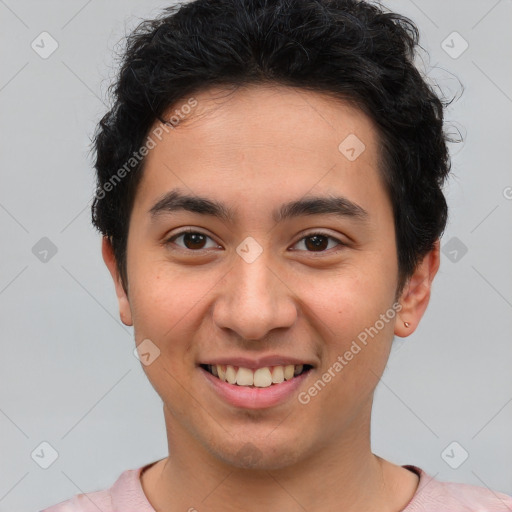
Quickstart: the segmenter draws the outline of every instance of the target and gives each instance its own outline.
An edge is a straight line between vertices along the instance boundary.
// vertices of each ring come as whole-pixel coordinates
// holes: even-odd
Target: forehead
[[[261,148],[263,143],[267,148],[285,146],[299,152],[306,150],[311,151],[327,150],[327,154],[338,157],[338,144],[332,142],[341,142],[345,135],[352,133],[358,136],[371,146],[376,142],[377,133],[373,121],[353,103],[335,97],[331,94],[309,91],[303,89],[278,85],[251,85],[225,88],[217,87],[208,89],[194,96],[197,104],[190,114],[182,115],[178,125],[172,132],[178,137],[192,131],[198,145],[202,142],[213,141],[226,147]],[[164,118],[168,119],[183,107],[188,99],[184,98],[169,109]],[[308,139],[308,144],[304,146],[305,139]],[[173,119],[178,120],[175,114]]]
[[[357,197],[384,194],[383,185],[378,167],[380,162],[378,135],[371,119],[353,105],[327,95],[283,86],[251,86],[237,89],[213,88],[194,95],[196,105],[176,126],[165,133],[146,157],[143,175],[137,195],[149,210],[162,194],[178,187],[194,195],[224,197],[228,203],[239,206],[243,199],[254,207],[287,196],[290,201],[308,195],[330,194],[338,190],[358,204]],[[168,118],[181,109],[178,101],[164,117]]]

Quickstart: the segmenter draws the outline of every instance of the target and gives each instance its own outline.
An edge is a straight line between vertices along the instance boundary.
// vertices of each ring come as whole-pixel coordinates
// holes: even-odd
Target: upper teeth
[[[208,365],[212,373],[220,379],[225,382],[242,386],[268,387],[274,384],[282,383],[285,380],[289,380],[303,371],[303,364],[298,365],[293,365],[266,367],[259,368],[254,370],[242,367],[237,367],[230,365]]]

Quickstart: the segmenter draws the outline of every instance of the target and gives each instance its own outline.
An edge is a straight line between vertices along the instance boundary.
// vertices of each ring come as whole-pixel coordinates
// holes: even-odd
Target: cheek
[[[156,391],[166,404],[178,407],[181,402],[175,398],[183,395],[183,389],[180,383],[190,379],[189,372],[194,368],[194,341],[199,329],[201,317],[205,314],[203,306],[208,291],[212,287],[205,276],[198,276],[191,272],[185,273],[170,271],[168,263],[164,265],[153,261],[145,266],[146,271],[130,281],[132,295],[131,302],[135,339],[138,344],[148,339],[158,348],[154,349],[158,355],[149,365],[143,365],[144,372]]]
[[[130,281],[131,305],[134,324],[135,338],[139,343],[142,339],[148,338],[154,341],[163,352],[176,354],[187,349],[186,343],[194,337],[203,308],[207,301],[208,293],[214,285],[215,281],[212,276],[205,272],[201,273],[189,271],[180,272],[172,269],[168,263],[162,263],[151,261],[140,267],[144,272],[134,272]]]
[[[391,307],[393,303],[396,282],[396,271],[374,254],[370,253],[362,257],[351,261],[330,274],[321,274],[310,279],[303,280],[301,293],[306,299],[308,306],[318,314],[330,329],[333,336],[345,341],[347,337],[356,336],[360,330],[374,324],[377,319]]]
[[[369,393],[375,386],[388,358],[394,332],[394,326],[399,305],[394,306],[395,274],[391,272],[375,272],[379,268],[375,258],[368,258],[367,265],[345,270],[343,275],[334,276],[321,286],[317,287],[317,295],[323,297],[321,301],[310,303],[316,314],[321,318],[325,355],[323,372],[330,370],[334,374],[332,390],[334,400],[351,401],[353,397]],[[381,261],[380,271],[384,268]]]

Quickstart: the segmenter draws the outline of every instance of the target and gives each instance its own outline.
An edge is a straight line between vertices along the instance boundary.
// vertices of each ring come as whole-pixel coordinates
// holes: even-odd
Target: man
[[[92,220],[103,235],[102,255],[114,281],[122,322],[134,326],[135,340],[146,375],[163,402],[170,456],[137,469],[124,472],[111,489],[80,495],[46,510],[50,512],[74,511],[312,511],[379,512],[511,510],[512,498],[483,488],[437,482],[415,465],[398,466],[371,453],[370,426],[373,394],[386,365],[394,336],[406,337],[416,329],[428,305],[432,282],[439,267],[439,239],[446,225],[447,207],[441,188],[450,168],[443,128],[443,105],[411,63],[419,35],[411,21],[370,4],[351,0],[198,0],[168,10],[159,19],[143,22],[129,37],[123,64],[115,88],[115,105],[101,121],[95,141],[97,184]]]

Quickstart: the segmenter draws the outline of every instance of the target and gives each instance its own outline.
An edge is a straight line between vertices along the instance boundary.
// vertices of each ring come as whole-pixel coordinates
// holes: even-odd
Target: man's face
[[[148,154],[132,212],[127,247],[128,302],[123,316],[134,325],[136,344],[148,339],[161,353],[144,371],[165,405],[167,427],[179,441],[196,443],[222,461],[242,466],[249,460],[264,469],[283,467],[313,455],[367,435],[373,392],[386,363],[394,333],[394,302],[398,273],[392,206],[380,177],[377,133],[370,119],[353,107],[315,93],[283,87],[252,87],[225,96],[214,89],[195,96],[198,104],[187,120],[164,136]],[[268,374],[280,381],[280,366],[306,364],[312,368],[304,374],[267,387],[246,387],[223,382],[200,365],[218,363],[247,368],[254,374],[256,368],[269,367],[258,372],[258,385],[268,384]],[[337,196],[357,205],[361,214],[325,213],[290,215],[278,220],[273,216],[285,203]],[[160,209],[152,215],[150,211],[166,194],[178,188],[181,195],[199,196],[221,204],[234,216],[228,219],[181,209]],[[251,377],[244,369],[236,375],[239,380]],[[185,229],[197,234],[182,235]]]

